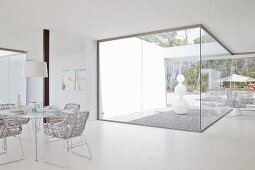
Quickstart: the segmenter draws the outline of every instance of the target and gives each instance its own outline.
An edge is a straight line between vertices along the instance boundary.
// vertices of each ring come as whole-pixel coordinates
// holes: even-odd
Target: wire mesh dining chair
[[[7,103],[9,104],[0,104],[0,110],[2,110],[15,109],[16,107],[16,105],[11,103]]]
[[[28,118],[16,117],[16,118],[19,122],[20,125],[26,125],[26,126],[28,130],[29,135],[29,139],[25,139],[21,138],[21,139],[26,141],[30,141],[32,140],[31,135],[30,129],[28,124],[30,120],[30,118]],[[3,110],[15,109],[17,108],[15,104],[9,103],[7,104],[0,104],[0,111]]]
[[[69,103],[65,105],[64,110],[67,111],[79,112],[80,108],[80,105],[78,104],[73,103]]]
[[[69,113],[76,112],[78,113],[80,110],[80,105],[78,104],[72,103],[68,103],[68,105],[67,103],[62,111],[65,114],[61,114],[56,116],[47,117],[45,120],[45,123],[55,123],[63,121],[67,118],[66,117]],[[49,136],[53,136],[52,131],[51,133],[51,129],[47,129],[46,131],[45,129],[45,133]]]
[[[21,149],[21,155],[19,158],[12,160],[4,162],[1,162],[0,165],[3,165],[18,161],[23,160],[24,158],[24,153],[22,144],[21,139],[18,135],[20,135],[22,132],[22,126],[18,123],[20,122],[18,118],[13,117],[4,115],[0,115],[0,139],[2,139],[4,140],[2,149],[4,150],[0,153],[1,154],[7,154],[7,138],[12,137],[18,137]]]
[[[68,103],[68,105],[67,103],[62,111],[63,113],[67,113],[68,114],[70,112],[79,112],[80,110],[80,105],[78,104],[72,103]],[[51,122],[56,122],[54,123],[59,122],[60,122],[64,120],[66,118],[66,114],[63,116],[59,115],[57,116],[53,116],[46,118],[46,122],[48,123]]]
[[[45,163],[51,164],[67,168],[69,168],[69,153],[70,151],[75,154],[86,158],[92,159],[92,157],[90,149],[87,141],[85,135],[83,135],[83,134],[87,120],[89,116],[89,112],[73,112],[69,114],[68,115],[64,121],[58,122],[57,123],[53,122],[49,123],[44,123],[44,129],[46,133],[45,132],[44,150],[43,159]],[[47,137],[50,137],[57,138],[62,140],[64,144],[65,152],[67,161],[67,165],[66,166],[45,160],[46,148],[48,143],[52,142],[53,141],[48,141]],[[82,154],[78,153],[73,150],[73,148],[79,147],[82,146],[87,146],[88,151],[90,156],[86,156]],[[73,144],[72,138],[73,139],[77,137],[81,137],[81,142]],[[48,135],[47,131],[50,131],[51,135]]]

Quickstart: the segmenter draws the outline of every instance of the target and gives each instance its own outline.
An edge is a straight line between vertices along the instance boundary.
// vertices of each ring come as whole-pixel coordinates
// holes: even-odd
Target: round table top
[[[8,109],[6,110],[2,110],[1,109],[0,114],[16,117],[32,118],[41,118],[50,117],[54,117],[62,115],[63,115],[65,114],[61,112],[61,110],[58,111],[60,112],[55,112],[53,113],[49,111],[45,110],[44,112],[40,112],[32,113],[25,110],[23,110],[24,112],[24,114],[11,114],[12,109]]]

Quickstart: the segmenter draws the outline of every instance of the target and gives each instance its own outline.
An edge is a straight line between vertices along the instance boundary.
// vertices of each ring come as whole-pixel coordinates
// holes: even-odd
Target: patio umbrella
[[[218,81],[223,82],[255,82],[255,79],[253,78],[240,75],[236,74],[232,74],[232,75],[219,79]]]
[[[224,82],[230,82],[230,89],[231,87],[232,82],[255,82],[255,79],[253,78],[240,75],[236,74],[232,74],[232,75],[225,77],[222,78],[217,81]],[[233,111],[232,115],[234,116],[238,116],[241,115],[240,108],[235,108],[234,106]]]

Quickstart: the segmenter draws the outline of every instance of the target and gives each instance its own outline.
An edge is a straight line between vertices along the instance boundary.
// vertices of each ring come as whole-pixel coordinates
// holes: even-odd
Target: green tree
[[[206,43],[215,42],[214,38],[208,34],[206,34],[202,36],[201,39],[202,43]],[[200,37],[198,37],[193,40],[194,44],[200,44]]]
[[[154,43],[164,48],[176,46],[180,46],[187,45],[189,44],[188,39],[188,34],[190,30],[184,30],[184,35],[177,34],[179,33],[175,31],[171,32],[168,32],[156,34],[153,34],[137,37],[145,41],[152,43]]]
[[[190,92],[194,91],[195,90],[199,90],[199,83],[196,81],[199,79],[200,65],[199,63],[196,63],[188,67],[186,67],[183,73],[185,77],[185,82],[183,83],[187,86],[187,90]]]

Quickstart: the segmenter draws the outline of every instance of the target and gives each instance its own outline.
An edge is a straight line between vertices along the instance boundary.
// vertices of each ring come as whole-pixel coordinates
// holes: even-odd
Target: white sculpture
[[[178,114],[183,114],[187,113],[188,109],[188,102],[182,97],[187,93],[187,89],[186,86],[182,84],[185,79],[185,77],[181,74],[180,73],[177,77],[177,80],[179,84],[175,87],[175,94],[179,97],[175,101],[173,105],[173,107],[174,111]]]

